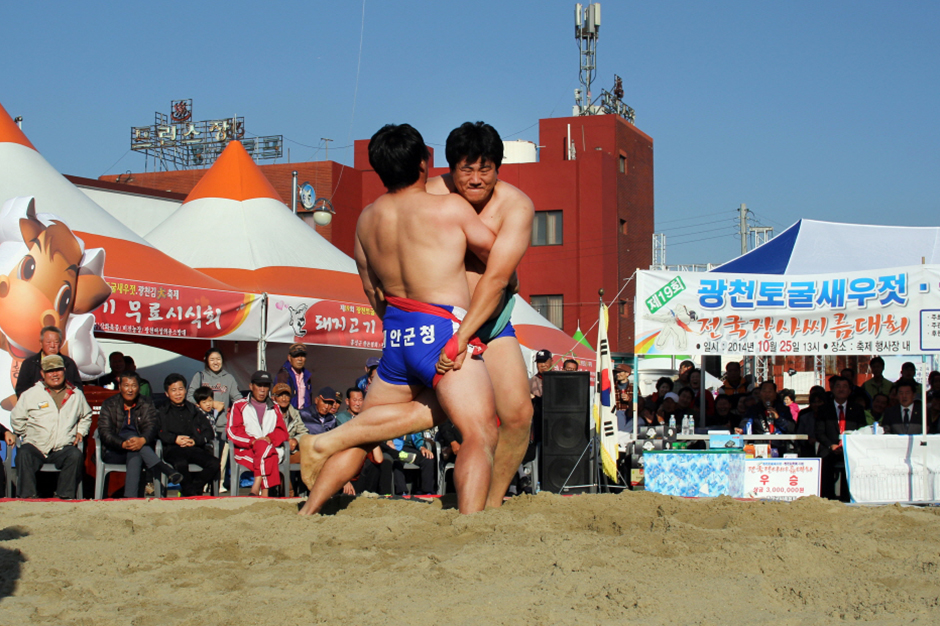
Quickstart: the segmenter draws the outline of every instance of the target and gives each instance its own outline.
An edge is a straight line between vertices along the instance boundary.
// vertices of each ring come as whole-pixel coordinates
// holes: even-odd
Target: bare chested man
[[[497,236],[485,266],[472,255],[467,255],[467,276],[474,301],[461,326],[462,330],[477,332],[489,347],[483,357],[495,391],[495,399],[500,425],[487,506],[500,506],[510,483],[527,450],[533,410],[528,390],[528,376],[519,345],[509,320],[512,310],[508,286],[512,281],[515,270],[530,242],[534,209],[529,197],[513,186],[496,178],[503,155],[503,144],[494,128],[488,124],[467,122],[450,133],[445,150],[451,173],[428,181],[427,191],[437,194],[459,194],[470,202],[482,220]],[[398,406],[396,414],[372,412],[372,422],[358,418],[318,439],[315,455],[313,438],[305,437],[309,456],[324,456],[373,441],[370,437],[376,432],[392,433],[388,438],[429,428],[443,417],[432,394],[427,395],[406,407]],[[443,354],[437,370],[442,373],[454,366]]]
[[[356,230],[355,257],[366,294],[384,324],[385,342],[384,354],[360,415],[333,432],[339,435],[336,447],[317,445],[318,440],[331,438],[327,434],[302,438],[302,474],[312,493],[300,513],[313,514],[358,470],[369,447],[361,444],[385,440],[410,432],[416,416],[430,416],[431,388],[435,389],[438,403],[464,435],[460,458],[455,469],[459,508],[464,514],[484,509],[489,491],[497,436],[493,391],[485,365],[479,358],[464,359],[461,368],[442,376],[436,370],[440,354],[451,345],[465,348],[473,332],[460,324],[463,315],[487,318],[491,312],[473,313],[464,262],[468,250],[486,258],[495,238],[466,201],[455,195],[437,196],[426,193],[428,151],[418,131],[407,125],[383,127],[370,141],[368,158],[389,191],[362,212]],[[450,354],[457,359],[460,351],[452,348]]]
[[[474,303],[481,305],[472,311],[496,311],[476,334],[488,346],[483,358],[494,389],[497,414],[500,420],[499,436],[487,506],[499,507],[528,447],[533,409],[529,393],[528,376],[520,347],[509,320],[512,310],[512,293],[507,288],[531,240],[534,207],[530,199],[519,189],[497,178],[503,155],[503,143],[495,129],[488,124],[467,122],[450,132],[444,149],[451,173],[428,180],[427,191],[436,194],[458,194],[469,201],[485,225],[497,235],[485,265],[475,257],[467,256],[467,276]],[[464,322],[468,327],[479,322],[468,315]],[[442,356],[441,372],[450,362]]]

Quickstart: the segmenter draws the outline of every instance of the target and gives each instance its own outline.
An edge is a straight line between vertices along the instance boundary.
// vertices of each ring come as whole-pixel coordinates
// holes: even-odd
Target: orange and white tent
[[[266,341],[278,343],[302,342],[315,345],[382,349],[381,325],[365,298],[354,261],[334,246],[290,211],[239,141],[232,141],[175,212],[145,236],[149,242],[175,259],[240,289],[267,294]]]
[[[528,365],[534,374],[534,353],[545,348],[553,353],[555,369],[561,369],[563,359],[570,358],[578,361],[581,370],[593,372],[596,356],[594,352],[556,327],[532,307],[521,297],[516,295],[511,320]]]
[[[82,193],[50,165],[0,105],[0,400],[8,400],[19,362],[39,349],[40,328],[53,324],[65,330],[65,352],[75,360],[84,378],[95,378],[107,369],[106,357],[94,338],[95,331],[165,340],[173,338],[258,339],[262,323],[260,307],[253,306],[258,296],[238,291],[171,258],[151,246]]]
[[[34,210],[47,221],[56,220],[63,222],[83,243],[85,249],[103,250],[103,274],[113,291],[112,296],[96,315],[97,331],[166,337],[246,339],[257,338],[261,320],[258,312],[250,312],[256,296],[233,291],[230,286],[178,262],[156,249],[83,194],[50,165],[0,106],[0,204],[15,197],[30,197],[34,199]],[[15,238],[15,219],[5,233],[8,239]]]

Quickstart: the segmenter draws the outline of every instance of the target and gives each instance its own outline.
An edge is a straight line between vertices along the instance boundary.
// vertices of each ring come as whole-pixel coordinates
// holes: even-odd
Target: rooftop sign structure
[[[204,168],[212,165],[230,141],[238,139],[254,161],[278,159],[283,155],[283,135],[245,138],[244,117],[237,117],[193,122],[192,99],[171,101],[170,115],[155,112],[155,123],[150,126],[131,127],[131,150],[144,153],[147,157],[154,159],[155,168],[164,170]]]

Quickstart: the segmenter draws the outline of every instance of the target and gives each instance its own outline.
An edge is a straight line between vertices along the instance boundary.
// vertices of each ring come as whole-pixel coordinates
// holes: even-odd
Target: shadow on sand
[[[20,550],[0,546],[0,603],[5,598],[13,595],[21,574],[22,564],[27,560]],[[0,542],[12,541],[29,535],[27,531],[21,527],[11,526],[0,530]]]

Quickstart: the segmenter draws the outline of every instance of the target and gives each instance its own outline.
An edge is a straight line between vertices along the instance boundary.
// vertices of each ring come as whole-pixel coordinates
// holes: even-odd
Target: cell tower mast
[[[600,3],[593,3],[585,7],[578,2],[575,6],[575,37],[578,43],[580,63],[579,79],[583,89],[575,89],[575,115],[581,115],[586,113],[585,109],[589,109],[592,101],[591,92],[591,86],[596,74],[596,49],[601,20]]]
[[[631,123],[635,123],[635,111],[622,101],[623,89],[621,78],[615,74],[613,92],[602,89],[599,104],[595,104],[592,98],[591,86],[596,75],[596,50],[601,20],[601,3],[592,3],[586,6],[578,2],[575,6],[575,37],[578,43],[580,64],[579,79],[582,87],[576,88],[574,94],[576,103],[573,107],[573,116],[614,114],[621,116]]]

